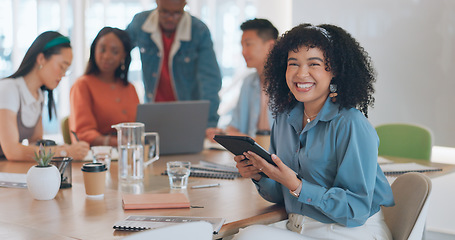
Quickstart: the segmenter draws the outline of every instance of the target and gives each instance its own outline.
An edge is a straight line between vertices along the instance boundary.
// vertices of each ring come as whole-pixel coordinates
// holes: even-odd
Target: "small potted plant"
[[[27,174],[27,187],[29,191],[35,199],[40,200],[50,200],[54,198],[58,192],[60,187],[61,181],[61,176],[59,170],[55,166],[50,164],[51,161],[54,154],[50,149],[46,153],[46,151],[42,144],[40,143],[38,155],[35,151],[35,155],[34,160],[39,164],[30,168]]]

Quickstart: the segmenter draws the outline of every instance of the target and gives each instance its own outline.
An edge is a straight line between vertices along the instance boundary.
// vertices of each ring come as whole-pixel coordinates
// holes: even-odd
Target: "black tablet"
[[[215,135],[214,140],[220,144],[229,151],[235,155],[243,155],[244,152],[251,151],[257,154],[263,158],[272,165],[276,166],[271,157],[271,154],[254,141],[253,139],[247,136],[240,136],[220,135]]]

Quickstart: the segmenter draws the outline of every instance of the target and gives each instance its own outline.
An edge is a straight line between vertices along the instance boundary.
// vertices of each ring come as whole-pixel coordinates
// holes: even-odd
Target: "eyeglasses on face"
[[[159,14],[163,17],[167,17],[178,18],[182,16],[184,12],[183,10],[179,11],[172,11],[172,12],[165,9],[158,9]]]

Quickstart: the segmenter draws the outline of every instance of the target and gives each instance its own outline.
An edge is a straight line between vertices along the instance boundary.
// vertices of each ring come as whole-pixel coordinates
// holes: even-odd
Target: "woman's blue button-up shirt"
[[[361,112],[356,109],[339,109],[339,105],[331,102],[329,97],[317,117],[302,129],[304,104],[299,102],[290,112],[278,115],[272,128],[271,152],[276,154],[286,165],[294,170],[302,181],[302,188],[299,198],[292,196],[287,188],[275,181],[264,177],[256,183],[259,193],[268,201],[279,203],[284,203],[287,212],[305,215],[324,223],[338,223],[348,227],[362,226],[368,218],[379,211],[381,205],[388,206],[394,205],[393,195],[389,184],[377,162],[379,141],[375,130]]]

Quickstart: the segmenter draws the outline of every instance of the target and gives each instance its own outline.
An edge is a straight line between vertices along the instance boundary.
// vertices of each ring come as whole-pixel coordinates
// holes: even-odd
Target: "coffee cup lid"
[[[103,163],[86,163],[82,166],[81,170],[85,172],[100,172],[107,171],[106,165]]]

